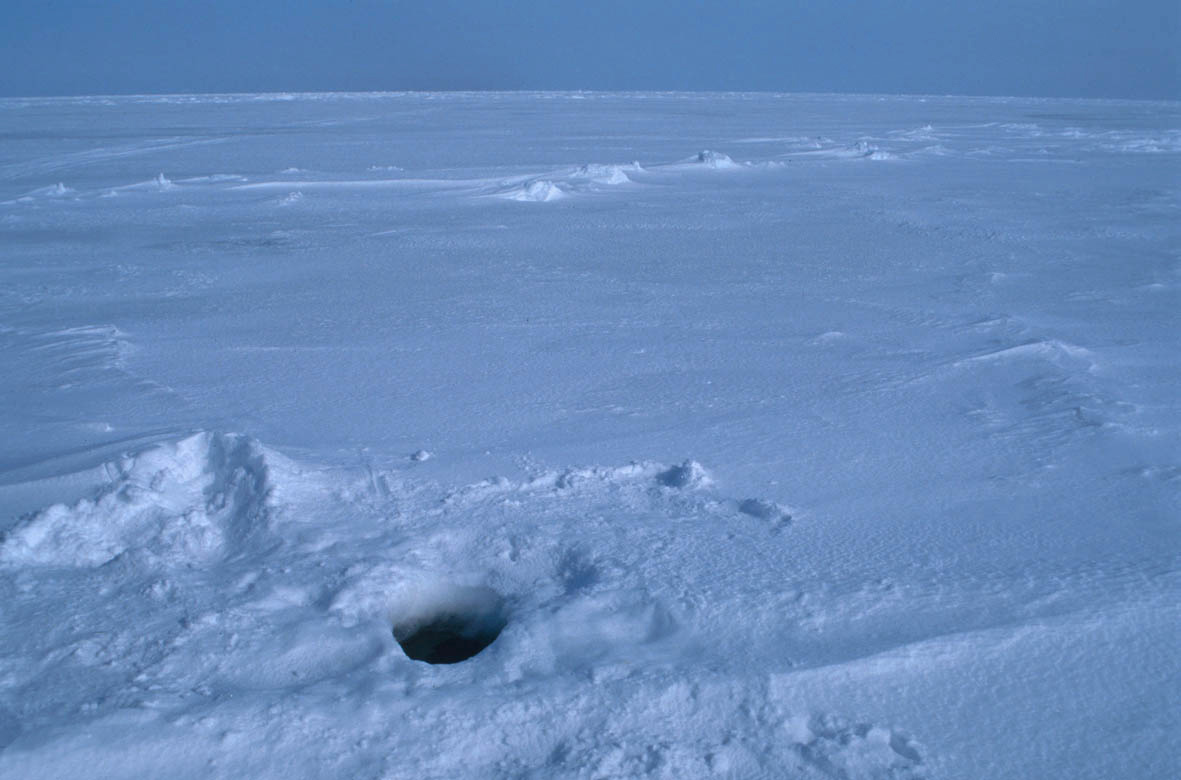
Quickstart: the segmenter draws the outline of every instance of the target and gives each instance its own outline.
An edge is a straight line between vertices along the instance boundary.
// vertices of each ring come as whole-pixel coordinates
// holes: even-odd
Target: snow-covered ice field
[[[1178,775],[1181,721],[1181,104],[1058,100],[750,95],[516,93],[0,99],[0,778],[1170,778]],[[478,656],[449,666],[410,660],[396,640],[439,616],[498,637]]]

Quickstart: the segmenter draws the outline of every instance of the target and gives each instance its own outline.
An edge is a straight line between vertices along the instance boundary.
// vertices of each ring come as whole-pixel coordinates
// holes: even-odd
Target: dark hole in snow
[[[433,664],[453,664],[469,659],[482,651],[495,641],[507,623],[502,598],[491,589],[449,586],[420,594],[406,614],[393,625],[393,635],[409,658]]]
[[[710,480],[707,472],[697,461],[687,460],[681,465],[672,467],[655,475],[657,482],[667,487],[674,488],[690,488],[708,484]]]

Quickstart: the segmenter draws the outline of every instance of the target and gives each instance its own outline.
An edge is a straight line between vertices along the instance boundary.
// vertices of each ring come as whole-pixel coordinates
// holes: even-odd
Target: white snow
[[[554,182],[546,180],[535,180],[519,185],[512,186],[500,194],[504,197],[511,200],[541,202],[557,200],[565,196],[564,190]]]
[[[1172,778],[1181,730],[1181,253],[1181,104],[1104,101],[652,93],[426,93],[157,96],[0,100],[0,675],[0,777],[747,778]]]

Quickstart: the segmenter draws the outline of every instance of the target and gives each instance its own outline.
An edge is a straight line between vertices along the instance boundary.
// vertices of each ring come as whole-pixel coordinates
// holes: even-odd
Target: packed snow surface
[[[830,96],[534,93],[125,97],[0,100],[0,778],[1172,778],[1181,748],[1181,106],[1175,103]]]

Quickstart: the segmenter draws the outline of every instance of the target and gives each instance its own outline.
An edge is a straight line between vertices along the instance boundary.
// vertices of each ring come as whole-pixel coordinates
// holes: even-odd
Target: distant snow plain
[[[1175,778],[1181,717],[1181,104],[1143,102],[747,94],[460,93],[181,96],[0,100],[0,778],[554,778]],[[438,666],[407,658],[393,630],[440,613],[504,624],[494,643],[468,661]]]

